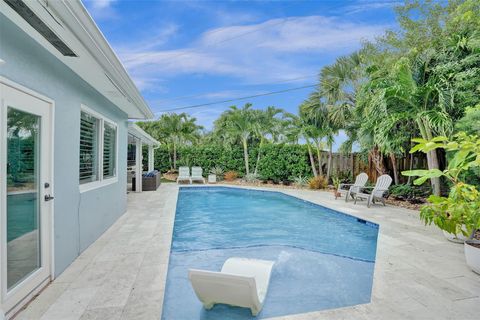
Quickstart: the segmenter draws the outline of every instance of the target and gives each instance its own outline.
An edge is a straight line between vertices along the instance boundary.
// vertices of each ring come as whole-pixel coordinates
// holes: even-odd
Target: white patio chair
[[[353,194],[359,192],[361,188],[365,186],[365,185],[368,180],[368,176],[367,174],[362,172],[358,175],[357,175],[354,183],[352,184],[339,184],[339,185],[335,198],[336,199],[340,196],[346,195],[345,196],[345,202],[348,202],[349,197],[351,196],[353,200]]]
[[[205,183],[205,180],[203,176],[203,169],[200,167],[192,167],[191,182],[200,182]]]
[[[355,205],[358,199],[367,199],[367,205],[369,208],[371,203],[375,203],[375,200],[380,200],[385,207],[385,201],[384,194],[388,189],[392,182],[392,178],[388,175],[381,175],[377,180],[375,187],[366,187],[360,188],[360,191],[354,194],[354,203]],[[364,192],[368,189],[372,189],[371,193]]]
[[[215,304],[224,304],[242,307],[250,309],[253,316],[256,316],[262,309],[268,289],[272,267],[274,266],[274,261],[240,258],[234,257],[226,260],[220,272],[215,272],[193,269],[189,269],[189,278],[196,295],[207,310],[211,309]]]
[[[179,183],[182,181],[187,181],[190,183],[192,183],[190,175],[190,171],[189,167],[179,167],[179,174],[177,178],[177,183]]]

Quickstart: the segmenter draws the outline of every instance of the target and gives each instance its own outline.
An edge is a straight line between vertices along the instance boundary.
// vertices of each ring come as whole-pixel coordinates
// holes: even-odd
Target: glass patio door
[[[14,312],[34,291],[38,289],[49,280],[51,271],[51,209],[52,191],[51,168],[51,117],[52,105],[48,102],[8,85],[0,83],[0,91],[2,99],[0,114],[1,141],[2,155],[0,171],[1,217],[1,287],[2,307],[5,312]]]

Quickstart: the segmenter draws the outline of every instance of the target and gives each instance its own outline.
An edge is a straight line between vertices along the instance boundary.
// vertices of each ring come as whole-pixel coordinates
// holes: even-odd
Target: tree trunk
[[[395,154],[391,153],[390,152],[390,157],[392,165],[393,172],[394,176],[394,181],[395,185],[398,185],[399,183],[399,177],[397,169],[397,164]]]
[[[355,165],[353,153],[351,150],[350,156],[350,160],[351,164],[350,163],[352,178],[355,177]]]
[[[435,178],[431,178],[432,189],[434,195],[439,196],[441,195],[441,190],[440,179],[441,178],[437,177]],[[432,166],[428,169],[439,169],[439,165],[438,158],[436,150],[429,151],[430,155],[430,166]]]
[[[311,148],[310,143],[307,142],[307,147],[309,155],[310,162],[312,169],[312,171],[314,175],[314,177],[317,177],[318,175],[316,170],[315,163],[312,152]]]
[[[375,177],[372,176],[371,178],[376,180],[377,177],[385,173],[385,167],[383,161],[383,157],[379,151],[377,146],[376,146],[371,150],[370,150],[368,158],[369,162],[369,176],[375,174]]]
[[[421,133],[422,137],[427,140],[431,140],[433,137],[432,130],[427,120],[421,119],[417,119],[417,124]],[[438,157],[435,149],[431,151],[427,152],[427,159],[428,169],[439,169]],[[431,178],[432,192],[435,196],[440,196],[441,192],[440,185],[440,177],[434,177],[436,178]]]
[[[333,147],[331,143],[329,143],[329,151],[328,160],[327,169],[327,173],[326,177],[327,181],[328,182],[330,178],[332,162],[332,152],[333,154],[332,147]]]
[[[244,159],[245,163],[246,175],[250,174],[249,173],[249,163],[248,148],[247,141],[245,140],[243,140]]]
[[[318,165],[318,171],[319,175],[323,175],[322,162],[323,158],[321,153],[320,146],[321,145],[317,144],[317,149]]]
[[[260,142],[258,150],[257,158],[255,167],[254,174],[257,175],[258,171],[259,162],[261,157],[261,153],[263,144],[263,138]]]
[[[173,164],[175,170],[177,168],[176,164],[177,156],[176,144],[174,142],[173,147]]]
[[[167,150],[169,163],[170,169],[171,171],[173,168],[173,166],[172,153],[170,152],[171,150],[169,145],[167,145]]]
[[[256,163],[254,173],[254,175],[257,175],[258,173],[258,167],[260,159],[260,155],[261,151],[260,148],[258,151]]]
[[[413,153],[410,153],[410,158],[409,171],[413,170],[413,166],[414,158]],[[412,176],[408,176],[407,184],[410,185],[411,185]]]

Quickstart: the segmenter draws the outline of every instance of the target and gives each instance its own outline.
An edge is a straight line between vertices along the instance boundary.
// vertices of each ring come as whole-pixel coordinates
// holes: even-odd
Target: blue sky
[[[84,0],[85,5],[118,55],[156,115],[160,115],[163,110],[230,99],[314,84],[321,67],[334,61],[336,57],[352,52],[360,46],[362,40],[372,39],[395,26],[393,7],[397,2],[393,0],[366,0],[338,1],[331,0],[301,1],[155,1],[110,0]],[[313,89],[309,88],[282,94],[268,96],[249,100],[256,109],[273,105],[293,113]],[[196,117],[201,124],[210,130],[213,120],[232,104],[243,105],[247,100],[182,110]]]

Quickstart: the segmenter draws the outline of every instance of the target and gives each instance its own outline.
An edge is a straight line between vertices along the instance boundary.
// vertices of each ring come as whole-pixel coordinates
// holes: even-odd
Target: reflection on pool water
[[[26,192],[24,193],[9,194],[7,197],[7,241],[9,242],[36,229],[37,229],[37,192]]]
[[[257,319],[354,305],[370,302],[378,227],[374,224],[281,193],[221,187],[186,187],[180,189],[175,220],[162,319],[188,320],[203,319]],[[233,256],[271,260],[275,261],[269,289],[262,312],[256,317],[252,317],[248,309],[217,305],[210,311],[205,311],[195,295],[188,280],[187,271],[191,268],[219,271],[225,260]]]

